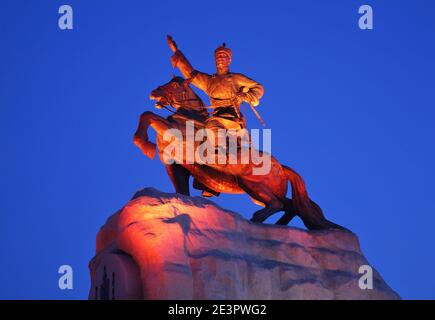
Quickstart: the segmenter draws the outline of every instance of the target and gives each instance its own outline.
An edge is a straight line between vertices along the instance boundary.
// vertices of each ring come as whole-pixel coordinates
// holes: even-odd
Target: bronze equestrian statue
[[[176,159],[177,163],[164,165],[177,193],[189,195],[189,177],[193,176],[195,180],[194,187],[201,190],[206,190],[213,194],[225,193],[236,194],[247,193],[255,203],[265,207],[253,213],[251,220],[255,222],[262,222],[275,213],[285,211],[284,215],[278,220],[277,224],[287,225],[294,216],[298,215],[308,229],[317,230],[332,228],[344,229],[344,228],[326,219],[320,207],[309,198],[302,178],[294,171],[288,167],[279,163],[275,158],[271,156],[271,169],[267,175],[256,175],[251,173],[255,163],[228,165],[189,164],[183,159]],[[135,144],[150,158],[154,158],[156,145],[148,140],[147,129],[151,126],[157,133],[157,146],[161,160],[166,156],[165,151],[169,143],[163,137],[167,130],[177,129],[184,133],[182,139],[176,143],[184,144],[186,121],[193,121],[196,130],[206,127],[208,118],[205,105],[194,91],[190,87],[190,80],[185,80],[179,77],[175,77],[168,83],[152,91],[150,98],[156,101],[156,107],[171,106],[176,110],[174,114],[166,118],[161,117],[149,111],[144,112],[140,117],[138,127],[134,137]],[[288,181],[292,189],[292,200],[286,197]],[[234,170],[228,170],[228,166],[234,166]],[[194,148],[198,147],[198,141]],[[244,174],[236,174],[240,171]]]

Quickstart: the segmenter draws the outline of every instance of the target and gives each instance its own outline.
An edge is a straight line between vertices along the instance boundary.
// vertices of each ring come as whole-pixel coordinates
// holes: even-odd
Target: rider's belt
[[[219,107],[215,108],[212,114],[214,116],[218,117],[233,118],[237,118],[238,116],[234,108],[235,107],[229,106],[231,107],[225,106],[227,107]]]
[[[210,97],[210,101],[212,105],[214,108],[223,107],[232,106],[233,104],[232,99],[221,99]]]

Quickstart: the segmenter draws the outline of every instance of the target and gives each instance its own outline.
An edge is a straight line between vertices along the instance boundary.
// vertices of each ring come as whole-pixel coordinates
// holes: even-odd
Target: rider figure
[[[219,141],[218,136],[218,130],[221,129],[233,130],[237,131],[246,128],[245,118],[240,112],[240,103],[247,102],[253,107],[257,106],[264,93],[264,89],[262,85],[240,73],[233,73],[228,70],[232,59],[232,51],[223,44],[215,50],[214,54],[216,69],[216,73],[212,75],[195,70],[170,36],[167,36],[168,43],[170,48],[174,53],[171,59],[172,67],[178,67],[185,78],[189,80],[192,84],[206,93],[210,99],[211,107],[214,109],[211,116],[205,122],[205,128],[213,131],[215,138],[215,143],[216,151],[223,146],[218,145]],[[206,197],[215,196],[220,194],[209,189],[194,179],[193,186],[198,189],[202,190],[202,195]]]
[[[211,106],[214,110],[211,116],[206,122],[206,128],[215,130],[219,128],[238,130],[246,127],[244,116],[240,112],[240,103],[246,102],[255,107],[259,104],[260,99],[264,93],[264,89],[262,85],[240,73],[234,73],[230,72],[229,68],[232,58],[232,51],[223,44],[215,50],[214,55],[216,67],[216,73],[212,75],[195,70],[181,51],[177,47],[176,43],[168,35],[168,43],[171,49],[174,53],[171,59],[173,67],[178,67],[185,78],[190,79],[191,83],[206,93],[210,99]]]

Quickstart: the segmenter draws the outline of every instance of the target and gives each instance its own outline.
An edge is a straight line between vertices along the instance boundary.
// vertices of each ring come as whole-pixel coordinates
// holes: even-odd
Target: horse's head
[[[172,80],[165,84],[158,87],[150,93],[150,99],[156,101],[156,107],[158,108],[169,105],[177,109],[180,108],[188,109],[198,111],[205,109],[204,105],[201,99],[195,93],[190,86],[190,81],[184,79],[180,77],[174,77]]]

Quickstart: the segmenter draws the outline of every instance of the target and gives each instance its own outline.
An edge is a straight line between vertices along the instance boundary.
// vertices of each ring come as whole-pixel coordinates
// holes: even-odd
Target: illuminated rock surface
[[[90,263],[91,279],[90,299],[281,299],[395,299],[400,298],[373,269],[373,290],[361,290],[357,283],[361,276],[358,272],[360,266],[369,264],[361,252],[357,238],[353,233],[335,230],[325,231],[306,231],[298,228],[252,223],[236,213],[225,210],[208,200],[198,197],[189,197],[176,194],[162,193],[150,187],[138,192],[126,206],[109,218],[97,235],[97,253]]]

